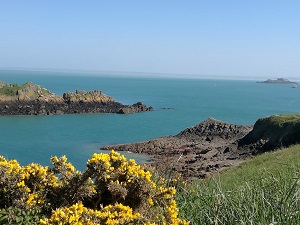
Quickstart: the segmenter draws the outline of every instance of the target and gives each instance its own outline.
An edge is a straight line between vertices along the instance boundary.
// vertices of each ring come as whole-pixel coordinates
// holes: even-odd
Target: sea
[[[37,116],[0,116],[0,154],[9,159],[16,159],[22,166],[34,162],[45,166],[50,164],[50,157],[66,155],[69,161],[79,170],[84,170],[87,160],[95,153],[102,153],[100,146],[144,141],[163,136],[174,135],[188,127],[194,126],[210,117],[220,120],[236,124],[248,125],[253,124],[260,118],[267,117],[275,114],[300,113],[300,88],[293,88],[287,84],[268,84],[258,83],[254,80],[224,79],[206,79],[177,77],[137,76],[99,73],[43,71],[0,70],[0,80],[10,83],[22,84],[29,81],[42,86],[57,94],[61,95],[65,92],[72,92],[76,90],[99,90],[124,104],[133,104],[137,102],[142,102],[149,106],[153,106],[155,111],[126,115],[114,114],[84,114]],[[150,157],[129,153],[125,153],[126,158],[133,158],[140,163],[146,162]]]

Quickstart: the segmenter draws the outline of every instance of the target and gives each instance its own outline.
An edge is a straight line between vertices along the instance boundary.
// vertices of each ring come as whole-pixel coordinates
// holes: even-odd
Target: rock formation
[[[197,125],[186,129],[174,136],[167,136],[143,142],[100,147],[104,150],[128,151],[130,152],[151,155],[153,158],[153,163],[160,171],[175,170],[191,178],[203,178],[222,168],[238,164],[243,159],[251,155],[251,152],[245,152],[238,149],[238,141],[251,131],[253,126],[236,125],[216,120],[212,118],[210,118]]]
[[[63,94],[63,97],[57,95],[42,87],[31,82],[28,82],[22,85],[10,84],[4,82],[0,82],[0,115],[43,115],[62,114],[85,113],[134,113],[148,111],[152,111],[153,107],[148,107],[141,102],[131,105],[124,105],[118,102],[115,102],[113,98],[104,94],[100,90],[84,91],[77,90],[74,92],[68,92]]]
[[[244,148],[255,149],[256,153],[266,152],[274,149],[282,147],[287,147],[296,144],[300,144],[300,117],[299,113],[294,115],[274,115],[266,118],[262,118],[257,120],[252,131],[248,133],[245,137],[240,140],[238,144],[240,148]]]
[[[197,125],[186,129],[174,136],[168,136],[137,143],[114,145],[101,147],[101,149],[106,150],[128,151],[152,156],[153,160],[151,163],[157,167],[163,174],[167,171],[174,170],[191,179],[198,178],[204,178],[226,167],[239,165],[240,162],[262,152],[269,151],[282,147],[286,147],[293,144],[300,144],[300,113],[293,115],[280,115],[259,119],[254,126],[237,125],[224,122],[209,118]]]

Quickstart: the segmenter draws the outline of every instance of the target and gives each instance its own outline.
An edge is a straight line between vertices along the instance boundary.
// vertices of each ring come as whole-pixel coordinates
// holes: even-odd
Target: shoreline
[[[173,136],[166,136],[142,142],[114,145],[107,145],[100,148],[102,150],[113,150],[122,152],[129,151],[138,154],[144,154],[153,157],[153,161],[148,162],[157,168],[162,173],[172,170],[181,173],[185,177],[191,179],[205,178],[224,168],[237,165],[252,155],[250,148],[246,147],[242,149],[239,146],[239,140],[248,134],[253,128],[253,126],[241,125],[235,125],[210,118],[193,127],[184,130],[178,134]]]
[[[172,136],[166,136],[142,142],[126,144],[102,146],[101,150],[129,151],[140,154],[152,155],[154,160],[152,164],[163,174],[167,174],[174,170],[187,179],[201,179],[209,177],[215,173],[222,171],[226,167],[238,166],[242,162],[259,154],[296,144],[300,144],[300,114],[283,114],[281,115],[275,115],[264,118],[258,119],[254,125],[238,125],[225,122],[210,118],[192,127],[187,128],[176,135]]]

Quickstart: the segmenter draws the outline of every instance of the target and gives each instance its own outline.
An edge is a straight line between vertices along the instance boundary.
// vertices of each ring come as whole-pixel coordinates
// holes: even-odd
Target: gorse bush
[[[65,156],[51,158],[52,167],[46,167],[33,163],[26,166],[20,166],[16,160],[10,160],[0,157],[0,224],[98,224],[189,224],[178,217],[178,211],[174,197],[176,190],[172,187],[162,178],[154,177],[154,173],[137,164],[132,160],[127,161],[125,157],[112,150],[109,154],[95,154],[88,160],[86,169],[82,172],[75,169]]]

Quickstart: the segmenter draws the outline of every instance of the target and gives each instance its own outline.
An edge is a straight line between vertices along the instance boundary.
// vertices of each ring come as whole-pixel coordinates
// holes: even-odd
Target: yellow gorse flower
[[[104,224],[108,225],[121,224],[141,224],[152,225],[156,224],[177,225],[187,225],[187,222],[178,218],[178,211],[174,197],[176,189],[166,185],[167,181],[163,179],[153,179],[151,172],[138,164],[132,159],[128,161],[124,156],[112,150],[109,154],[95,154],[88,160],[86,170],[83,172],[77,171],[73,165],[68,161],[66,155],[59,158],[55,156],[51,158],[52,167],[44,166],[34,163],[24,166],[20,166],[16,160],[7,160],[2,156],[0,156],[0,169],[1,183],[0,196],[4,196],[3,203],[8,206],[19,207],[25,209],[39,209],[43,212],[53,211],[51,215],[40,220],[40,224],[45,225],[61,225],[65,224],[88,225]],[[152,209],[154,213],[150,214]]]

